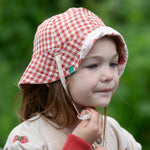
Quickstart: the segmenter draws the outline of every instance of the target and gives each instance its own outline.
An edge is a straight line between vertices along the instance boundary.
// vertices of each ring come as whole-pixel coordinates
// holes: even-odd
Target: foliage
[[[149,98],[150,96],[149,92],[150,82],[150,63],[149,58],[150,54],[149,43],[150,35],[149,24],[150,10],[149,8],[150,4],[149,0],[142,1],[138,0],[134,1],[126,0],[53,0],[23,0],[25,1],[15,0],[11,1],[7,0],[0,0],[0,69],[1,67],[0,80],[1,85],[0,88],[0,147],[3,147],[9,133],[19,122],[14,110],[14,101],[15,97],[19,91],[16,85],[29,62],[32,54],[32,45],[37,26],[45,19],[49,17],[62,12],[71,7],[84,7],[94,12],[103,19],[104,23],[114,28],[115,28],[123,34],[127,43],[129,51],[129,59],[126,70],[123,76],[120,80],[120,85],[116,93],[113,97],[111,103],[108,107],[108,115],[112,116],[119,121],[122,126],[132,133],[135,138],[143,145],[143,149],[148,150],[150,147],[149,140],[150,142],[150,110],[149,112],[150,104]]]

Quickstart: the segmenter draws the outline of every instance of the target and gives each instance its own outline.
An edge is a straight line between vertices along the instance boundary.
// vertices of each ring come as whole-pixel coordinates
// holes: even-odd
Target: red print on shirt
[[[13,144],[14,143],[17,141],[18,141],[23,144],[26,143],[28,143],[30,141],[26,138],[28,137],[16,135],[13,140]]]

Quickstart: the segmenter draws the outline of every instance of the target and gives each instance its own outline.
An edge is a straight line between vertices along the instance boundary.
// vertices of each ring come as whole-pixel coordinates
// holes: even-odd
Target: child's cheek
[[[95,74],[90,74],[86,72],[81,72],[77,74],[74,76],[74,81],[79,82],[79,84],[83,84],[81,85],[86,87],[84,88],[90,87],[95,85],[97,81],[96,82],[96,78]]]

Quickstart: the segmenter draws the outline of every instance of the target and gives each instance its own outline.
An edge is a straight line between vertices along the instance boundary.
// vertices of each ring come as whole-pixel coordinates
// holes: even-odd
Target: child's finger
[[[94,109],[90,109],[91,113],[92,113],[91,118],[88,125],[89,128],[92,128],[93,132],[97,132],[97,135],[100,136],[102,132],[102,121],[100,113],[99,113],[95,110]]]
[[[90,109],[91,113],[92,113],[91,118],[89,124],[90,126],[90,124],[98,127],[101,127],[102,122],[101,115],[100,113],[93,109]]]

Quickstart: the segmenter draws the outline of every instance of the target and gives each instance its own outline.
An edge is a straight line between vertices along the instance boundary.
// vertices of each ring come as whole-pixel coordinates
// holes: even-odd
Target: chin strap
[[[104,131],[106,131],[107,117],[107,107],[105,107],[104,110],[104,122],[103,135],[103,146],[106,146],[105,140],[106,141],[105,139],[106,135],[105,137],[106,132]]]
[[[68,92],[67,88],[66,84],[67,86],[64,74],[62,67],[61,61],[60,56],[61,58],[60,54],[57,54],[55,57],[55,58],[57,65],[60,79],[63,86],[68,96],[76,111],[79,117],[79,113],[80,114],[75,104],[70,96]]]

